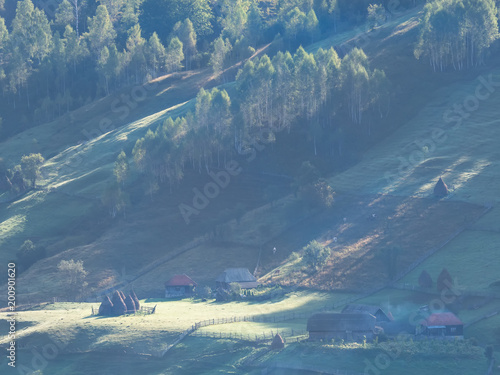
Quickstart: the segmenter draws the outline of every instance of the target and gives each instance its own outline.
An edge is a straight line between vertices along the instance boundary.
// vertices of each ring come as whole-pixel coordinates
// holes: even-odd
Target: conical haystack
[[[420,287],[425,288],[431,288],[433,284],[433,282],[432,278],[429,273],[425,270],[423,270],[420,275],[418,281]]]
[[[140,303],[137,296],[136,295],[134,291],[131,291],[130,294],[132,298],[134,301],[137,312],[138,311],[140,310]]]
[[[280,334],[277,333],[274,338],[271,344],[271,350],[280,350],[284,348],[285,346],[284,340],[283,339]]]
[[[113,315],[112,311],[113,305],[111,301],[108,296],[105,296],[99,308],[99,310],[98,315],[105,316],[109,316]]]
[[[449,192],[447,185],[444,182],[441,176],[434,188],[434,195],[437,197],[441,198],[447,196]]]
[[[112,310],[112,315],[117,316],[124,315],[127,309],[125,302],[123,300],[122,296],[120,292],[115,290],[111,301],[113,305]]]
[[[438,277],[437,282],[437,288],[440,293],[444,290],[452,289],[453,287],[453,280],[450,274],[446,268],[443,268],[443,269]]]
[[[135,303],[133,299],[130,294],[127,296],[126,297],[125,302],[127,309],[127,313],[135,313],[137,309],[136,308]]]

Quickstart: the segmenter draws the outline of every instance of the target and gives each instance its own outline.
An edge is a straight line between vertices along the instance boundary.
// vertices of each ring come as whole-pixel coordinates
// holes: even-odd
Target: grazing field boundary
[[[470,322],[465,324],[463,328],[467,328],[474,324],[475,324],[483,320],[485,320],[497,315],[500,313],[500,311],[494,311],[489,313],[475,319]]]
[[[260,334],[247,334],[239,333],[225,332],[208,332],[200,331],[196,330],[191,333],[191,336],[198,337],[204,337],[218,339],[233,339],[258,343],[260,343],[272,340],[276,334],[280,335],[286,343],[288,337],[289,339],[293,338],[297,341],[304,339],[308,337],[307,330],[282,329],[282,330],[277,329],[275,330],[265,331]]]
[[[424,254],[411,264],[404,270],[397,274],[397,276],[390,282],[388,286],[392,286],[394,285],[430,257],[436,253],[467,229],[471,227],[474,223],[490,211],[494,206],[487,206],[476,219],[472,222],[466,224],[461,227],[453,233],[442,243],[432,248]]]
[[[496,299],[500,299],[500,293],[486,291],[462,290],[458,289],[456,293],[460,293],[460,296],[467,297],[479,297]],[[417,285],[412,284],[408,283],[394,283],[391,287],[395,289],[414,291],[419,292],[437,295],[441,294],[435,290],[431,290],[427,288],[423,288]]]
[[[311,365],[301,364],[303,365],[295,365],[287,363],[280,361],[271,363],[269,366],[260,365],[256,367],[263,367],[263,374],[267,374],[268,371],[274,369],[297,370],[309,371],[314,372],[319,374],[338,375],[363,375],[362,373],[352,372],[344,370],[336,369],[328,369],[328,370],[323,367]]]

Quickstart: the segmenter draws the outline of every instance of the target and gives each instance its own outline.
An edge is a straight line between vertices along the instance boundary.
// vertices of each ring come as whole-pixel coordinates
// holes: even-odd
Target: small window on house
[[[452,332],[456,332],[456,327],[451,327],[450,331]]]

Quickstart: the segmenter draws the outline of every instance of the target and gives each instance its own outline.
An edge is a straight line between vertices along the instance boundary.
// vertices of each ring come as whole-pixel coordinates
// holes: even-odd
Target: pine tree
[[[71,25],[73,22],[75,18],[74,9],[72,4],[67,0],[63,0],[59,5],[56,11],[55,18],[55,22],[57,25],[65,27],[67,25]]]
[[[116,162],[115,160],[114,174],[116,178],[118,184],[123,185],[128,175],[129,170],[129,166],[128,159],[124,151],[121,151],[117,158]]]
[[[126,42],[127,51],[126,52],[127,56],[126,58],[129,65],[129,69],[133,74],[135,78],[135,83],[142,83],[146,75],[146,58],[145,54],[146,40],[141,36],[142,31],[140,25],[136,23],[128,32],[128,38]]]
[[[168,72],[175,72],[182,68],[182,62],[184,59],[183,49],[183,45],[179,38],[175,37],[172,38],[166,51],[166,64]]]
[[[192,23],[188,18],[182,22],[178,22],[174,27],[173,34],[179,38],[183,45],[183,52],[185,57],[186,65],[187,70],[191,69],[191,64],[193,59],[197,53],[197,36]]]
[[[257,45],[259,41],[264,27],[262,17],[262,13],[260,9],[257,1],[252,1],[249,8],[247,18],[247,22],[246,35],[249,40],[251,45]]]
[[[107,9],[104,5],[98,5],[95,16],[88,19],[89,30],[86,36],[89,42],[92,54],[98,59],[104,47],[109,47],[113,43],[116,36],[116,33],[111,22]]]
[[[224,41],[221,36],[214,41],[214,49],[212,54],[210,58],[209,65],[211,65],[215,76],[218,76],[223,72],[224,62],[228,53],[229,53],[232,47],[228,39]]]
[[[152,73],[153,79],[157,77],[160,71],[165,64],[166,58],[166,52],[165,48],[161,43],[155,31],[155,33],[150,37],[147,48],[148,61],[148,65],[152,68],[153,74]]]
[[[222,35],[232,41],[234,41],[244,34],[246,28],[247,18],[247,3],[240,0],[224,0],[222,4],[222,19],[221,23],[222,29]]]

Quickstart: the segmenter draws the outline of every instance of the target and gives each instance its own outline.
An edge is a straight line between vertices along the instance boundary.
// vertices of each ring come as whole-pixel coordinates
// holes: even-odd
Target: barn
[[[185,274],[180,275],[175,275],[165,283],[165,298],[181,297],[185,297],[190,296],[194,293],[194,290],[197,285],[190,277]]]
[[[217,288],[228,289],[230,283],[238,283],[242,289],[247,289],[256,288],[259,284],[254,276],[250,272],[247,268],[229,268],[220,274],[216,279],[216,284]]]
[[[434,313],[429,316],[426,320],[420,323],[417,327],[417,335],[423,335],[431,337],[463,337],[463,331],[464,325],[462,321],[454,314],[450,312],[444,312],[442,313]]]
[[[377,323],[382,322],[390,322],[394,320],[391,314],[387,314],[378,306],[373,305],[357,304],[348,304],[342,311],[342,313],[367,313],[372,315],[376,317]]]
[[[365,313],[342,313],[325,312],[313,314],[308,320],[307,327],[310,340],[332,340],[330,339],[349,341],[363,341],[365,338],[371,341],[374,337],[376,319],[373,315]]]

